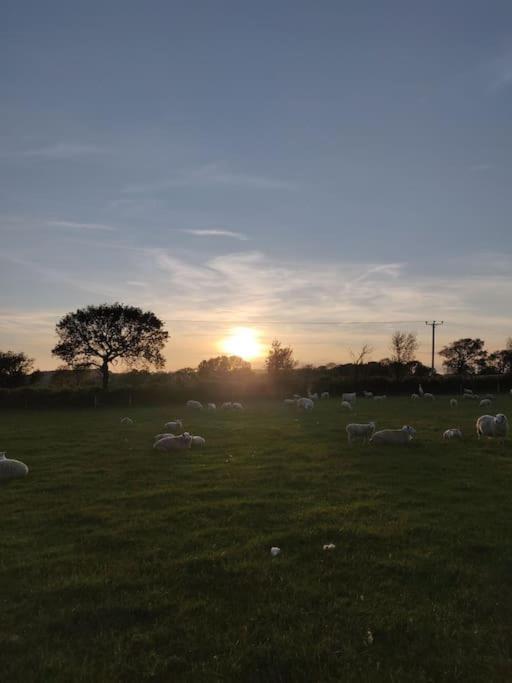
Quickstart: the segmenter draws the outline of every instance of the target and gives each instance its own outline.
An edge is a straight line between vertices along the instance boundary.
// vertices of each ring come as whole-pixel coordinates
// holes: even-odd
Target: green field
[[[0,488],[2,519],[0,538],[0,680],[5,681],[316,681],[512,681],[512,443],[476,442],[473,423],[481,412],[505,412],[512,418],[512,398],[504,397],[489,411],[468,402],[450,410],[447,397],[432,403],[397,399],[384,402],[360,401],[353,415],[342,414],[338,399],[320,403],[312,414],[297,416],[276,401],[249,405],[245,414],[189,414],[181,407],[86,411],[5,411],[1,416],[0,449],[28,464],[30,476]],[[375,418],[380,428],[412,424],[419,432],[410,448],[347,447],[344,428],[347,423]],[[179,416],[185,418],[185,428],[206,438],[207,449],[166,456],[152,450],[152,436],[162,430],[163,422]],[[465,443],[441,443],[442,430],[459,425],[465,431]],[[119,419],[125,413],[137,420],[132,427],[120,428]],[[283,549],[279,558],[270,558],[271,545]],[[321,546],[332,542],[337,548],[326,553]]]

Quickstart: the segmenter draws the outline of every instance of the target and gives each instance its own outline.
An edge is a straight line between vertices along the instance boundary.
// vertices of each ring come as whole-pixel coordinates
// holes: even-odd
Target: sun
[[[251,360],[261,355],[262,351],[262,347],[258,340],[258,334],[254,329],[242,327],[231,329],[230,336],[221,341],[221,348],[225,353],[238,356],[245,360]]]

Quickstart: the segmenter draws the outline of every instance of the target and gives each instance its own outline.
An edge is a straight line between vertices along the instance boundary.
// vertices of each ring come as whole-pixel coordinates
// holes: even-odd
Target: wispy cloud
[[[295,185],[289,181],[267,176],[255,175],[231,170],[225,163],[213,163],[201,166],[195,169],[178,171],[175,175],[149,183],[135,184],[125,187],[122,191],[126,193],[136,193],[157,192],[172,188],[187,187],[208,187],[212,188],[229,187],[234,187],[261,190],[295,190]]]
[[[237,232],[227,230],[217,229],[182,229],[181,232],[195,236],[200,237],[224,237],[233,238],[242,241],[247,241],[249,238],[245,234]]]
[[[82,222],[69,221],[55,220],[46,221],[47,227],[53,227],[74,230],[82,230],[105,231],[112,232],[118,229],[114,227],[106,224]]]
[[[58,142],[50,145],[27,150],[22,153],[22,157],[33,158],[37,158],[51,160],[65,160],[105,153],[106,149],[100,146],[91,144],[70,143]]]

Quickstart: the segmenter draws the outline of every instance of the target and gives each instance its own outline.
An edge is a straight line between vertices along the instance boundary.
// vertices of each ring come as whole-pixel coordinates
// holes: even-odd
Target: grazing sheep
[[[329,399],[330,397],[330,396],[329,392],[326,391],[321,393],[321,399]]]
[[[190,449],[192,441],[192,436],[188,432],[184,432],[181,436],[168,436],[161,439],[154,443],[153,448],[160,451],[169,451]]]
[[[363,391],[363,396],[366,398],[373,398],[373,392],[367,391]]]
[[[124,417],[120,419],[120,423],[124,425],[131,425],[133,424],[133,420],[131,418],[127,417]]]
[[[234,410],[244,410],[244,407],[242,403],[238,402],[234,402],[231,404],[231,408]]]
[[[480,400],[479,405],[480,407],[484,407],[492,405],[491,404],[491,400],[487,398]]]
[[[424,392],[423,394],[423,398],[429,400],[435,400],[435,398],[433,394],[432,393]]]
[[[442,437],[444,440],[461,439],[463,438],[462,432],[460,429],[452,428],[444,431]]]
[[[230,402],[225,402],[221,405],[221,409],[226,410],[228,410],[232,408],[232,403]]]
[[[341,402],[341,406],[342,408],[347,410],[352,411],[352,404],[348,401],[345,400]]]
[[[376,432],[373,435],[370,439],[370,443],[377,444],[407,444],[412,440],[416,432],[412,427],[406,425],[399,429],[387,429]]]
[[[411,399],[416,400],[420,398],[420,396],[418,394],[414,393],[412,394],[411,395]]]
[[[454,408],[458,406],[458,402],[457,399],[453,398],[451,399],[450,400],[450,407]]]
[[[477,435],[479,439],[483,436],[504,439],[507,437],[509,429],[508,418],[503,414],[497,414],[496,416],[486,415],[481,416],[477,419],[476,426]]]
[[[23,462],[13,459],[8,459],[6,456],[6,452],[0,452],[0,481],[9,481],[13,479],[21,478],[27,476],[28,472],[28,467]]]
[[[217,408],[216,404],[211,402],[207,404],[207,410],[210,411],[215,411]]]
[[[343,393],[342,396],[342,401],[346,401],[352,403],[356,401],[356,392],[352,392],[348,393]]]
[[[347,437],[348,439],[348,443],[351,444],[354,439],[362,438],[363,442],[366,442],[373,434],[375,430],[375,423],[374,421],[364,424],[351,423],[346,426]]]
[[[379,401],[387,399],[387,395],[375,395],[372,400]]]
[[[296,403],[297,407],[299,410],[310,411],[314,409],[314,403],[311,399],[302,397],[304,398],[299,398]]]
[[[202,410],[203,406],[201,402],[193,400],[188,400],[186,403],[186,407],[190,409]]]
[[[191,447],[194,448],[201,448],[205,446],[206,442],[204,438],[200,436],[192,436]]]
[[[179,419],[174,420],[176,421],[172,421],[165,423],[164,427],[167,431],[169,433],[174,434],[181,433],[183,430],[183,425],[181,420]]]
[[[284,398],[284,404],[288,406],[295,406],[297,401],[297,399],[290,398],[286,398],[285,400]]]

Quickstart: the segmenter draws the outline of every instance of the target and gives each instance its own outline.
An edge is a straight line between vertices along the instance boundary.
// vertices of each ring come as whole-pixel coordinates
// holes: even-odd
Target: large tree
[[[290,347],[284,347],[278,339],[274,339],[272,343],[265,362],[266,369],[269,374],[275,376],[283,373],[284,372],[292,370],[297,364],[293,357],[293,349]]]
[[[0,386],[7,387],[17,386],[23,383],[28,374],[31,372],[34,360],[28,357],[22,352],[4,351],[0,351]]]
[[[444,359],[443,364],[447,370],[455,374],[475,374],[482,366],[486,360],[487,354],[484,348],[485,342],[478,338],[474,339],[470,338],[463,338],[453,342],[449,345],[445,346],[439,353]]]
[[[251,371],[251,364],[240,357],[235,355],[228,356],[225,355],[201,361],[197,369],[198,376],[206,377],[225,376],[235,374],[247,373]]]
[[[419,347],[416,334],[409,332],[399,331],[395,331],[392,336],[391,341],[391,353],[390,363],[394,371],[397,381],[399,381],[408,367],[414,360],[415,353]]]
[[[144,312],[139,308],[116,303],[92,306],[69,313],[60,320],[55,329],[60,341],[51,352],[62,359],[71,367],[95,367],[101,371],[103,388],[108,389],[110,366],[121,360],[130,365],[141,364],[146,366],[152,365],[158,368],[163,367],[165,362],[161,352],[168,338],[168,332],[163,329],[164,325],[151,311]]]

